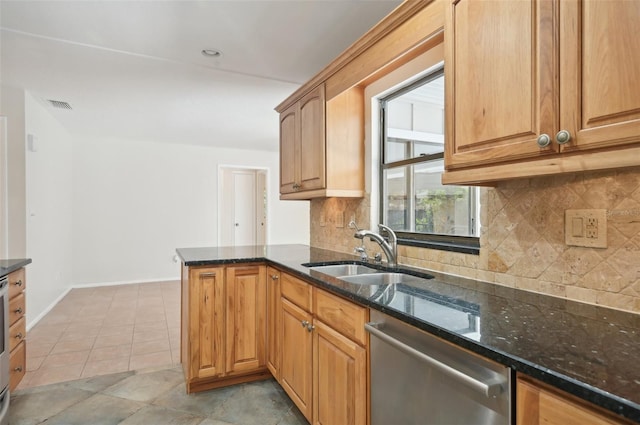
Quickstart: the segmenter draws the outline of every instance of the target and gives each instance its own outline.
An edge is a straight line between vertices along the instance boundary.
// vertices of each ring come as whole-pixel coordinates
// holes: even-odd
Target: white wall
[[[269,171],[269,187],[270,199],[268,213],[270,220],[267,238],[269,244],[292,243],[309,243],[309,202],[279,201],[279,160],[277,152],[234,150],[116,139],[102,140],[76,139],[73,152],[73,211],[74,215],[73,238],[74,254],[73,281],[75,285],[175,279],[180,275],[179,264],[172,262],[176,247],[216,246],[217,242],[218,165],[267,167]]]
[[[14,87],[2,86],[1,109],[0,114],[7,117],[7,148],[6,152],[7,158],[7,207],[8,233],[5,237],[8,243],[8,249],[7,258],[23,258],[26,254],[26,216],[25,161],[25,95],[23,90]]]
[[[24,99],[25,109],[25,133],[36,137],[35,152],[26,150],[26,256],[34,261],[27,268],[28,289],[27,294],[27,320],[31,323],[48,307],[62,295],[72,283],[72,269],[74,262],[72,255],[72,225],[73,221],[72,204],[72,143],[71,136],[63,126],[29,93],[25,93]]]

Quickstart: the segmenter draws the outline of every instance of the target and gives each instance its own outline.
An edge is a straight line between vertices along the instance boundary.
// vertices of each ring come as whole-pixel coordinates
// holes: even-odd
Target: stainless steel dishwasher
[[[512,373],[510,369],[469,352],[376,310],[370,310],[371,322],[364,326],[370,334],[371,360],[371,425],[479,425],[510,424],[512,415],[511,400]]]

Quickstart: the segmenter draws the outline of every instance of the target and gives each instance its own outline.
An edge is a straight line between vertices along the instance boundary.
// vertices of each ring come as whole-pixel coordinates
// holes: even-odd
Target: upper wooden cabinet
[[[280,185],[281,199],[309,199],[328,196],[361,197],[364,192],[364,123],[362,90],[357,88],[350,89],[329,101],[325,101],[325,85],[321,84],[309,92],[292,105],[280,112]]]
[[[620,1],[603,2],[574,0],[558,1],[533,0],[513,2],[456,0],[448,2],[445,25],[446,138],[444,183],[480,183],[512,178],[636,165],[640,165],[640,98],[634,94],[640,92],[640,3]]]

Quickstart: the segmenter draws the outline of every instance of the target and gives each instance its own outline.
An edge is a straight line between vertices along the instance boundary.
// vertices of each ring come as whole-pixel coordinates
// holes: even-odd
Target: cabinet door
[[[226,373],[235,373],[256,370],[266,365],[266,266],[252,265],[251,266],[231,267],[226,268],[226,342],[225,346],[226,356]]]
[[[224,316],[224,274],[222,268],[192,268],[189,272],[189,329],[190,359],[187,360],[191,367],[190,376],[196,378],[204,378],[224,375],[223,324],[221,320]]]
[[[574,402],[565,398],[559,394],[543,389],[532,383],[519,379],[517,385],[516,425],[603,425],[628,424],[623,419],[617,420],[607,415],[602,414],[586,405],[586,402],[580,403]]]
[[[364,425],[368,422],[366,416],[367,408],[367,381],[366,350],[357,344],[343,336],[328,326],[319,321],[315,321],[314,340],[314,406],[313,425],[324,425],[340,424],[349,425]]]
[[[279,328],[281,311],[280,302],[280,272],[276,269],[269,267],[267,269],[267,366],[276,380],[280,380],[279,372],[280,358],[280,347]]]
[[[445,165],[447,169],[484,164],[555,153],[558,145],[554,143],[542,149],[537,144],[538,135],[545,133],[554,138],[558,119],[557,70],[557,25],[557,3],[543,0],[519,1],[497,1],[449,0],[445,25],[445,90],[446,126]]]
[[[312,414],[312,372],[313,368],[312,353],[312,335],[302,323],[312,323],[312,315],[282,297],[281,302],[282,309],[281,324],[281,341],[282,345],[280,375],[280,382],[283,388],[306,418],[311,422]]]
[[[586,149],[640,142],[640,52],[640,1],[589,1],[567,0],[560,2],[561,31],[560,36],[561,45],[560,82],[562,111],[559,128],[571,131],[572,140],[562,147],[563,151]]]
[[[297,117],[298,117],[297,109],[299,104],[295,104],[280,114],[280,193],[291,193],[296,191],[297,180],[299,179],[299,160],[300,154],[298,141],[299,139]]]
[[[321,189],[326,187],[325,176],[325,98],[324,85],[321,85],[306,95],[299,101],[300,129],[300,180],[301,190],[305,190]]]

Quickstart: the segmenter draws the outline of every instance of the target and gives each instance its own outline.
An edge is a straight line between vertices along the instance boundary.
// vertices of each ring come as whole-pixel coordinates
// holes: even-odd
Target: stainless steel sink
[[[382,272],[378,273],[364,274],[338,277],[342,280],[353,284],[364,285],[385,285],[396,284],[406,282],[409,280],[416,280],[412,276],[400,273],[395,273]]]
[[[377,270],[363,265],[355,264],[340,264],[336,265],[332,265],[316,266],[310,267],[310,270],[320,272],[331,276],[338,277],[359,275],[363,275],[377,272]]]

